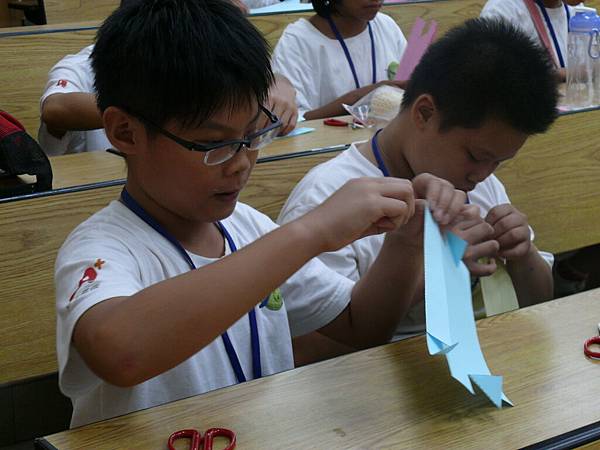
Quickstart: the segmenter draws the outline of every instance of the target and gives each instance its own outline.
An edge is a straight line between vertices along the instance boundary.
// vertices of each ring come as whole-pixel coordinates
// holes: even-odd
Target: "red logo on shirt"
[[[97,277],[97,273],[96,269],[100,270],[105,263],[106,262],[100,259],[97,259],[94,264],[94,267],[90,267],[86,268],[81,279],[80,279],[77,287],[69,299],[69,302],[71,302],[83,284],[93,282]]]
[[[63,79],[59,79],[56,85],[62,87],[62,88],[66,88],[68,81]]]

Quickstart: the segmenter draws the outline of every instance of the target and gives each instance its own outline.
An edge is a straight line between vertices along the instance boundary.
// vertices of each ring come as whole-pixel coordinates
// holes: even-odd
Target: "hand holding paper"
[[[502,388],[502,377],[491,375],[481,350],[477,335],[473,313],[469,272],[461,259],[467,246],[466,242],[449,232],[442,233],[428,210],[425,210],[424,256],[425,260],[425,290],[427,345],[431,355],[445,354],[447,359],[451,375],[462,384],[473,394],[475,393],[472,382],[476,383],[489,399],[500,409],[503,401],[511,405],[510,401],[504,394]]]

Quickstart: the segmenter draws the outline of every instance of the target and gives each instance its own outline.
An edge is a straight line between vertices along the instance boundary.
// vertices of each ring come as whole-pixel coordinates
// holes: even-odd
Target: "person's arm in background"
[[[56,138],[61,138],[68,131],[75,130],[79,131],[103,128],[102,118],[96,103],[96,94],[79,92],[72,92],[70,93],[57,93],[47,97],[43,103],[42,108],[41,119],[46,125],[49,133]]]
[[[296,126],[298,119],[298,108],[296,102],[296,91],[292,84],[283,74],[275,73],[275,80],[269,91],[268,106],[271,111],[282,121],[283,125],[279,134],[281,136],[285,135],[292,131]]]
[[[327,104],[307,112],[304,115],[304,119],[310,120],[338,116],[348,114],[342,105],[344,104],[351,105],[355,103],[363,97],[375,89],[382,86],[387,85],[398,87],[405,90],[407,81],[390,81],[386,80],[357,89],[351,91],[347,93]]]

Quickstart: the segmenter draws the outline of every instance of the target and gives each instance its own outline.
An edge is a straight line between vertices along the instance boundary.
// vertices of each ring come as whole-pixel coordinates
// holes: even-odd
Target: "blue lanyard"
[[[333,32],[340,44],[344,52],[352,73],[355,83],[357,89],[361,88],[358,78],[354,64],[352,58],[344,40],[336,26],[331,17],[327,16],[327,19],[331,28]],[[372,70],[372,84],[375,84],[377,82],[376,77],[376,53],[375,49],[373,33],[372,28],[370,22],[368,22],[368,29],[370,38],[371,46]]]
[[[196,267],[189,255],[177,239],[169,233],[152,217],[151,217],[124,188],[121,194],[121,202],[153,229],[170,242],[178,251],[188,264],[191,270],[195,270]],[[260,354],[259,338],[256,315],[254,308],[248,313],[250,326],[253,372],[254,379],[261,378],[262,374]],[[223,342],[238,383],[245,382],[246,378],[243,372],[239,359],[226,330],[222,335]],[[231,236],[226,229],[220,222],[216,222],[217,228],[227,241],[232,253],[236,251],[237,249]]]
[[[537,5],[541,11],[545,20],[553,42],[557,55],[561,68],[565,68],[565,64],[564,60],[559,44],[553,25],[547,12],[541,0],[535,0]],[[563,0],[563,5],[566,13],[567,19],[567,26],[569,29],[570,15],[567,4]]]
[[[378,134],[383,130],[379,129],[373,136],[371,140],[371,145],[373,154],[377,162],[378,167],[385,177],[390,177],[389,172],[383,160],[378,144],[377,138]]]

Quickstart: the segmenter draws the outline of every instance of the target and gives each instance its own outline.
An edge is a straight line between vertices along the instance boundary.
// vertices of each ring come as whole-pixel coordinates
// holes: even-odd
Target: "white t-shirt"
[[[379,168],[363,156],[354,144],[349,148],[334,158],[313,168],[296,186],[285,203],[278,219],[278,223],[285,223],[305,214],[319,205],[349,180],[362,177],[382,177],[383,175]],[[384,235],[377,235],[360,239],[336,252],[324,253],[319,257],[327,266],[355,282],[366,273],[377,257],[384,241]],[[489,210],[497,205],[511,203],[503,186],[496,176],[492,175],[476,186],[468,195],[470,202],[480,207],[482,217],[486,216]],[[425,331],[424,303],[420,302],[413,307],[399,325],[393,338],[398,339],[417,332]],[[552,265],[553,259],[552,254],[539,252]]]
[[[503,18],[519,28],[531,38],[540,45],[544,47],[543,43],[540,39],[532,19],[526,6],[522,0],[488,0],[481,12],[481,17],[488,18]],[[554,29],[565,64],[567,59],[568,19],[563,5],[557,8],[545,8]],[[555,46],[545,20],[542,20],[549,39],[552,45]],[[568,6],[571,18],[576,13],[573,7]],[[552,50],[556,53],[556,48]]]
[[[331,39],[321,33],[307,20],[302,18],[286,27],[275,48],[272,58],[273,71],[281,74],[288,78],[297,91],[297,104],[301,114],[320,107],[357,88],[348,62],[340,44],[336,39]],[[376,52],[376,81],[387,80],[387,68],[391,62],[399,62],[407,44],[406,40],[401,30],[392,18],[379,12],[371,22]],[[358,79],[361,87],[372,83],[371,42],[367,28],[361,34],[345,40],[356,69]]]
[[[62,59],[50,70],[45,90],[40,102],[40,112],[45,101],[50,95],[61,93],[95,93],[94,82],[94,76],[89,57],[93,49],[92,44],[74,55],[68,55]],[[43,150],[50,156],[98,150],[104,150],[112,147],[103,129],[84,131],[68,131],[62,138],[58,139],[48,133],[46,125],[42,121],[38,135],[38,140]]]
[[[132,295],[146,287],[189,271],[189,265],[175,247],[139,218],[119,201],[114,201],[73,230],[60,250],[56,261],[55,276],[57,303],[57,350],[59,366],[59,384],[63,393],[71,398],[74,408],[71,427],[78,426],[198,394],[237,383],[221,337],[173,369],[131,388],[121,388],[105,382],[90,370],[72,344],[72,333],[77,320],[91,307],[107,299]],[[353,282],[329,269],[316,258],[306,264],[279,288],[285,304],[277,311],[264,307],[256,306],[263,376],[293,368],[291,336],[306,334],[322,327],[339,315],[349,303]],[[277,226],[268,217],[239,202],[233,214],[222,222],[238,248],[251,243]],[[252,357],[248,315],[230,327],[228,331],[247,379],[252,379]],[[196,266],[200,267],[216,260],[189,254]]]

